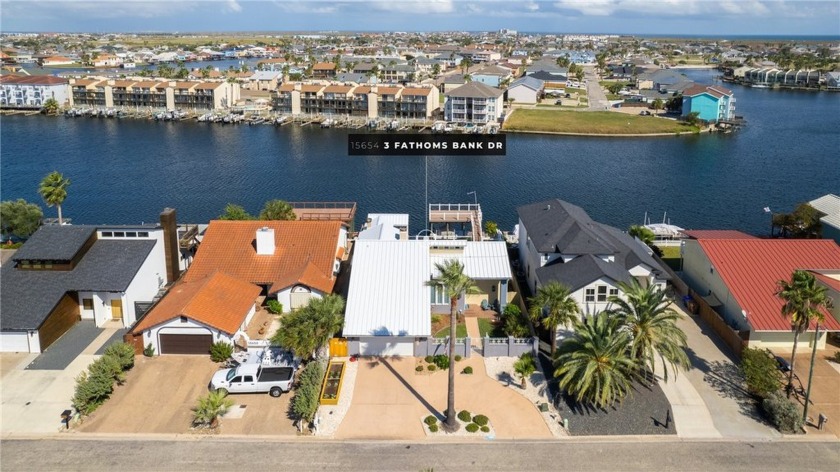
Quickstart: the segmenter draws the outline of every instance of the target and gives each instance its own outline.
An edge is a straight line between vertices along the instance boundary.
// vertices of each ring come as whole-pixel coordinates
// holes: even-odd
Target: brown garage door
[[[210,334],[205,335],[193,334],[160,334],[160,344],[161,354],[187,354],[208,355],[214,337]]]

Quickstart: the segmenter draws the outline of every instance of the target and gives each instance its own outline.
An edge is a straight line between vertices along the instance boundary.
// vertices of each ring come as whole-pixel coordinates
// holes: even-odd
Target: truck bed
[[[258,382],[278,382],[287,381],[292,378],[294,371],[293,367],[263,367],[259,376]]]

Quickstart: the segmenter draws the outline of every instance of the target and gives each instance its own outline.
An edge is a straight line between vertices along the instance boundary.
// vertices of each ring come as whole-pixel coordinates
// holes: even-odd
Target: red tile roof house
[[[183,277],[148,313],[131,331],[136,346],[147,346],[151,343],[159,354],[207,354],[210,344],[221,341],[232,344],[243,334],[255,311],[255,303],[260,295],[279,300],[285,313],[307,304],[311,297],[321,297],[332,292],[347,243],[347,229],[340,221],[211,221],[200,244],[193,262]]]
[[[830,296],[839,302],[840,286],[840,246],[830,240],[758,239],[740,232],[726,231],[689,231],[683,249],[683,279],[697,292],[732,326],[739,330],[749,330],[749,347],[791,349],[793,340],[790,322],[781,315],[782,301],[775,294],[778,280],[789,280],[794,270],[810,270],[817,276],[818,282],[828,287]],[[840,308],[835,307],[831,312],[826,312],[821,329],[830,332],[840,332]],[[814,324],[799,339],[807,345],[813,341],[814,329]],[[822,333],[818,341],[818,348],[825,348],[826,335]]]

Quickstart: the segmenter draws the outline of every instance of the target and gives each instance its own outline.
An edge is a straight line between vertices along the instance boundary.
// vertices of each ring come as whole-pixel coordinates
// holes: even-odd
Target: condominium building
[[[273,109],[281,113],[296,115],[300,114],[315,115],[319,114],[377,118],[429,119],[440,108],[438,88],[431,86],[404,87],[400,86],[379,86],[320,83],[315,82],[299,83],[290,82],[284,84],[273,93]]]
[[[164,108],[170,110],[179,109],[196,111],[221,109],[234,105],[239,98],[239,84],[223,82],[145,80],[118,80],[93,78],[95,79],[70,79],[69,90],[70,106],[106,107],[126,107],[160,109]]]
[[[31,108],[41,108],[46,100],[54,98],[61,107],[67,100],[67,80],[62,78],[41,75],[31,76],[20,76],[9,75],[0,77],[0,105],[4,108],[10,107]]]
[[[484,124],[498,122],[503,112],[503,91],[478,82],[471,82],[445,93],[444,116],[447,121]]]

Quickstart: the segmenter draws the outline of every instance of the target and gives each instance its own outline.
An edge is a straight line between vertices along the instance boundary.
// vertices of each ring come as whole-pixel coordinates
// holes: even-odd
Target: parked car
[[[252,363],[244,363],[234,368],[222,369],[214,374],[209,385],[211,391],[219,390],[230,393],[268,393],[273,397],[279,397],[282,393],[290,391],[294,379],[295,367],[270,367]]]

